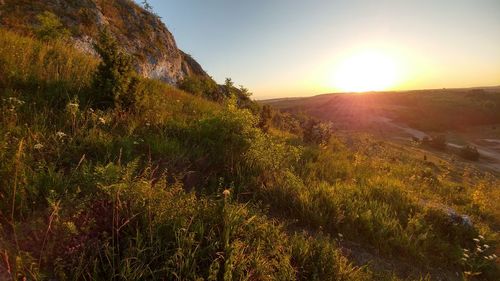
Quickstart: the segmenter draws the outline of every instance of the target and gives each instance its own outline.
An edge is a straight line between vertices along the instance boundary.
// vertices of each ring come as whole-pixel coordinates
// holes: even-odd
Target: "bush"
[[[425,137],[423,138],[422,143],[423,144],[439,150],[445,150],[447,146],[446,141],[446,137],[443,135],[438,135],[440,136],[435,136],[431,138]]]
[[[68,38],[71,35],[68,29],[64,28],[63,24],[62,24],[57,16],[51,12],[45,11],[45,12],[37,16],[39,22],[39,26],[35,28],[35,33],[39,39],[44,41],[48,41]]]
[[[136,93],[139,83],[137,76],[132,63],[132,58],[127,54],[119,50],[118,43],[108,31],[101,31],[99,40],[95,47],[102,60],[97,69],[94,79],[94,87],[97,92],[93,102],[98,108],[106,108],[112,106],[118,106],[124,108],[131,108],[135,103],[136,97]]]
[[[465,145],[467,146],[463,146],[460,150],[460,155],[467,160],[476,161],[479,159],[480,155],[476,147],[471,146],[469,145]]]
[[[271,126],[272,120],[272,111],[270,106],[268,105],[264,105],[260,113],[260,120],[258,126],[264,132],[268,132]]]
[[[205,76],[189,76],[180,81],[177,85],[180,89],[192,94],[203,97],[207,98],[214,101],[222,101],[224,98],[223,94],[219,87],[212,78]]]
[[[306,124],[303,133],[303,139],[306,143],[318,145],[323,146],[328,144],[332,134],[331,124],[320,122],[316,120],[309,120]]]

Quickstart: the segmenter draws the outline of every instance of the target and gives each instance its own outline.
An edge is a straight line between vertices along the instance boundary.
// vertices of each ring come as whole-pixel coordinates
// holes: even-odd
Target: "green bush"
[[[98,43],[94,45],[97,52],[101,58],[101,62],[97,68],[94,79],[94,86],[96,93],[93,99],[93,104],[100,108],[106,108],[111,106],[115,106],[128,109],[135,105],[137,92],[140,85],[132,63],[131,56],[119,50],[117,42],[108,31],[101,31]]]
[[[205,76],[188,76],[179,82],[177,86],[182,90],[188,92],[197,96],[204,97],[211,100],[216,101],[221,101],[225,98],[219,87],[212,78]]]
[[[35,33],[40,40],[47,41],[58,40],[63,39],[67,39],[71,34],[69,30],[65,28],[63,24],[61,23],[59,18],[54,14],[48,11],[46,11],[36,17],[40,24],[35,28]]]

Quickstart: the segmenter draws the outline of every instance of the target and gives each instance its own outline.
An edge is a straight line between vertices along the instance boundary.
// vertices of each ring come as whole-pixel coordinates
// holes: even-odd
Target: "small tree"
[[[235,93],[235,90],[234,83],[231,78],[226,78],[225,81],[224,85],[225,93],[226,97],[228,98],[232,97]]]
[[[460,149],[460,155],[464,158],[468,160],[475,161],[479,160],[480,154],[476,147],[468,145],[464,146]]]
[[[38,38],[44,41],[49,41],[63,39],[69,38],[70,34],[69,30],[64,27],[60,20],[56,15],[48,11],[46,11],[36,17],[39,22],[39,26],[35,27],[35,33]]]
[[[143,5],[144,9],[150,12],[154,11],[153,10],[153,8],[150,4],[149,1],[145,0],[143,0],[141,4]]]
[[[97,69],[94,79],[94,87],[99,92],[99,96],[94,101],[98,107],[120,106],[126,108],[131,107],[135,102],[135,89],[137,88],[138,80],[132,64],[132,60],[130,56],[120,51],[117,42],[108,31],[101,31],[98,44],[95,44],[95,48],[102,60]]]
[[[260,120],[258,124],[258,126],[262,131],[267,133],[268,132],[272,122],[272,111],[270,106],[268,105],[264,105],[260,113]]]
[[[329,143],[332,133],[331,124],[327,123],[323,123],[319,121],[315,120],[309,120],[306,124],[303,133],[303,141],[310,144],[314,144],[322,146],[326,145]]]

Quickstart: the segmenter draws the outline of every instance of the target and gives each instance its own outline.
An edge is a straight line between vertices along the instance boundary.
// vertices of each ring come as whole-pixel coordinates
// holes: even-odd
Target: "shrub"
[[[135,98],[137,88],[139,83],[134,70],[131,57],[125,53],[119,50],[118,43],[108,31],[101,31],[98,43],[94,46],[102,60],[97,69],[94,79],[94,87],[97,92],[93,101],[96,106],[103,108],[114,106],[118,106],[128,108],[135,103]]]
[[[469,145],[465,145],[467,146],[463,146],[460,150],[460,155],[467,160],[476,161],[479,159],[480,155],[476,147],[471,146]]]
[[[63,24],[62,24],[57,16],[51,12],[45,11],[45,12],[37,16],[39,22],[39,26],[35,28],[35,33],[40,40],[46,41],[64,39],[70,36],[70,33],[68,29],[64,28]]]
[[[315,120],[309,120],[306,124],[303,133],[303,139],[306,143],[318,145],[322,146],[327,145],[331,137],[332,133],[331,124],[325,123]]]
[[[423,138],[422,143],[423,144],[439,150],[445,150],[447,145],[446,142],[446,137],[443,135],[439,135],[431,138],[425,137]]]
[[[268,132],[270,128],[272,120],[272,114],[271,107],[268,105],[264,105],[260,113],[260,120],[258,126],[264,132]]]
[[[207,98],[214,101],[223,101],[224,97],[218,86],[212,78],[205,76],[188,76],[181,80],[177,85],[180,89],[195,95]]]

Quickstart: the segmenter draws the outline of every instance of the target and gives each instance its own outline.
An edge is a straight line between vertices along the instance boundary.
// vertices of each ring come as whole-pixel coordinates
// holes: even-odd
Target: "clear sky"
[[[249,88],[256,98],[303,96],[346,90],[392,89],[397,90],[411,89],[500,85],[500,0],[346,0],[342,1],[330,0],[148,0],[154,9],[161,17],[176,39],[179,48],[192,55],[216,81],[223,82],[226,77],[231,77],[235,83]]]

